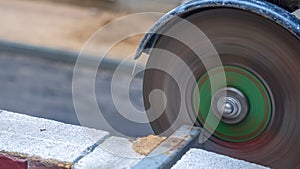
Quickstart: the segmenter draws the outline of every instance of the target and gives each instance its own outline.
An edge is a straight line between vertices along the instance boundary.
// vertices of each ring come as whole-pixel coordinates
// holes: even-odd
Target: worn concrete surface
[[[0,132],[6,133],[10,133],[14,135],[48,140],[50,141],[59,142],[77,145],[92,145],[103,138],[108,136],[109,134],[108,132],[92,129],[82,127],[63,123],[45,119],[33,117],[21,114],[11,113],[3,110],[0,114]]]
[[[191,149],[171,168],[174,169],[181,169],[185,168],[194,169],[243,169],[241,168],[248,169],[267,169],[269,168],[265,167],[255,164],[240,160],[231,158],[227,156],[221,155],[211,152],[206,151],[201,149]]]
[[[108,132],[76,126],[69,125],[54,121],[47,120],[9,112],[3,111],[0,114],[0,151],[12,153],[24,154],[29,157],[37,157],[43,159],[50,159],[65,162],[73,162],[85,151],[98,142],[105,139],[109,136]]]
[[[217,168],[226,169],[238,169],[242,168],[261,169],[266,169],[266,167],[220,155],[200,149],[191,149],[178,161],[182,154],[190,147],[201,130],[198,128],[187,126],[183,126],[169,137],[146,157],[135,152],[133,148],[133,140],[128,138],[112,136],[107,132],[63,123],[51,120],[32,117],[26,115],[4,111],[0,111],[0,153],[2,161],[13,165],[26,165],[27,163],[31,166],[44,166],[51,165],[55,168],[63,164],[66,168],[81,169],[91,169],[108,168],[112,169],[147,168],[170,168],[177,160],[177,163],[171,168],[176,169],[186,168],[193,169],[213,169]],[[10,160],[14,158],[17,160]]]
[[[132,148],[133,142],[125,138],[115,137],[110,137],[93,151],[93,152],[88,155],[80,160],[79,162],[74,165],[74,169],[96,169],[103,168],[118,169],[122,168],[123,169],[127,169],[131,168],[144,158],[144,156],[137,154]]]

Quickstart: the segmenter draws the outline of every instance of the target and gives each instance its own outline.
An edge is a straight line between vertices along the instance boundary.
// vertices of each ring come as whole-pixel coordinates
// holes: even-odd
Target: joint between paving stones
[[[80,160],[88,155],[94,151],[95,149],[96,148],[111,136],[109,135],[106,136],[99,140],[94,144],[92,145],[82,152],[80,156],[76,158],[73,162],[73,164],[72,169],[74,165],[80,161]]]

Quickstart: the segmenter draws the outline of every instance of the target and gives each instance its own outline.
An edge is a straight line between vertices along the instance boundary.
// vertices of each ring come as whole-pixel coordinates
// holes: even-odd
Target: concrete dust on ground
[[[128,15],[126,12],[115,12],[115,10],[111,10],[105,9],[106,6],[96,8],[88,6],[82,6],[70,5],[67,3],[57,3],[51,1],[25,0],[0,0],[0,19],[1,23],[0,32],[0,39],[2,39],[46,47],[70,50],[72,51],[79,52],[89,38],[100,28],[118,18]],[[122,24],[122,27],[112,27],[104,32],[105,36],[103,36],[99,39],[95,40],[89,47],[87,52],[96,53],[102,56],[105,52],[112,39],[133,29],[139,30],[139,27],[144,27],[146,26],[150,28],[157,18],[149,17],[138,20],[134,20],[129,23]],[[143,35],[138,36],[130,37],[119,43],[109,52],[109,56],[116,59],[122,59],[127,56],[134,53]]]

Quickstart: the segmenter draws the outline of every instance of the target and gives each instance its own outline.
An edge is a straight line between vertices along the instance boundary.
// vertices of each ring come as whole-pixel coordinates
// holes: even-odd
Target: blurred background
[[[180,3],[180,0],[8,0],[0,0],[0,19],[1,23],[0,32],[0,38],[2,39],[24,43],[34,45],[76,51],[80,51],[84,44],[93,33],[106,24],[116,19],[133,13],[144,12],[160,12],[164,13],[173,8]],[[110,41],[110,37],[114,36],[122,31],[125,32],[136,27],[147,24],[150,25],[156,21],[151,18],[144,18],[143,20],[135,22],[129,23],[125,26],[121,28],[115,28],[107,33],[110,35],[105,39],[101,39],[95,46],[95,50],[99,51],[106,43]],[[123,42],[111,55],[117,58],[121,58],[124,51],[135,50],[141,38],[140,36],[135,38],[131,38]]]
[[[180,4],[180,0],[8,0],[0,0],[0,19],[1,23],[0,30],[0,109],[51,119],[71,124],[80,125],[75,112],[72,97],[72,78],[76,57],[86,42],[98,29],[116,19],[131,14],[139,12],[160,12],[164,13]],[[105,69],[99,68],[96,79],[96,95],[99,106],[104,114],[105,118],[115,130],[125,135],[134,137],[148,134],[152,132],[148,124],[135,123],[127,120],[119,114],[112,102],[110,84],[114,70],[108,64]],[[100,57],[102,53],[104,54],[108,44],[114,36],[140,26],[151,25],[155,22],[157,18],[147,17],[141,20],[133,21],[129,23],[125,23],[123,27],[113,27],[107,31],[106,37],[96,41],[84,52],[93,54]],[[131,37],[118,44],[108,55],[112,61],[106,64],[118,63],[136,49],[143,35]],[[138,110],[143,110],[142,89],[142,79],[139,76],[132,81],[130,88],[130,97],[133,104]],[[88,76],[90,70],[88,65],[82,74]],[[124,72],[124,79],[131,78],[131,75]],[[91,124],[97,124],[97,119],[89,119]],[[119,86],[125,89],[121,78]],[[126,99],[126,97],[121,95],[118,97]],[[98,129],[102,129],[98,124]]]

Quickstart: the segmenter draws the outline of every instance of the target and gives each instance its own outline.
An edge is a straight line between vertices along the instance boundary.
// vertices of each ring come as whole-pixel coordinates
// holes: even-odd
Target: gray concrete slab
[[[83,158],[77,163],[74,165],[74,169],[100,169],[98,168],[105,169],[127,169],[131,168],[144,158],[144,156],[142,155],[137,154],[132,148],[133,142],[126,138],[116,137],[110,137],[93,151],[93,152],[89,154]]]
[[[144,158],[144,156],[137,153],[133,150],[132,145],[133,147],[133,142],[131,139],[119,137],[112,136],[103,142],[99,147],[103,149],[103,150],[111,153],[112,154],[116,154],[114,155],[126,158],[132,158],[139,159]]]
[[[90,145],[94,144],[101,139],[109,135],[109,133],[104,131],[82,127],[80,126],[72,125],[50,120],[39,118],[34,117],[21,114],[13,113],[5,111],[0,112],[0,131],[4,131],[8,133],[11,133],[22,136],[33,137],[41,139],[44,139],[57,142],[64,142],[69,144],[82,145]]]
[[[266,167],[262,166],[244,161],[243,160],[233,159],[233,158],[211,152],[206,151],[201,149],[197,149],[193,148],[188,151],[172,168],[173,169],[186,169],[184,168],[193,169],[269,169]]]
[[[17,155],[20,154],[25,154],[29,158],[35,158],[37,157],[43,160],[49,160],[49,159],[61,162],[73,162],[87,147],[87,145],[79,145],[49,140],[36,138],[37,137],[22,136],[15,134],[0,131],[0,140],[1,144],[0,147],[0,151],[4,151],[8,153],[8,154],[12,153]]]
[[[187,144],[190,144],[199,135],[200,129],[195,127],[183,126],[169,137],[146,157],[137,153],[133,149],[133,140],[127,138],[114,136],[110,137],[108,132],[72,125],[62,123],[55,121],[4,111],[0,111],[0,151],[15,156],[21,156],[30,159],[39,159],[43,161],[53,160],[57,162],[65,162],[73,164],[73,169],[94,169],[105,168],[109,169],[150,168],[168,168],[174,164],[186,150],[190,148]],[[189,168],[206,169],[212,169],[216,168],[225,169],[237,169],[241,168],[254,169],[265,169],[265,167],[239,160],[198,149],[190,149],[173,167],[173,169]]]
[[[0,151],[11,153],[16,153],[25,154],[29,157],[39,157],[43,159],[51,159],[64,162],[72,162],[84,153],[88,149],[93,146],[98,142],[105,139],[109,136],[108,132],[72,125],[65,124],[58,122],[29,116],[5,111],[0,112]]]

